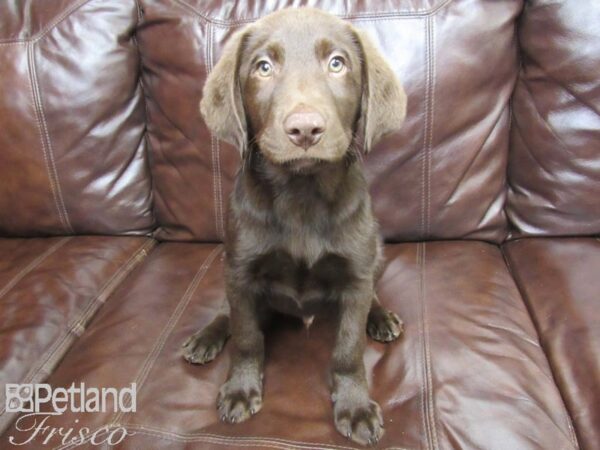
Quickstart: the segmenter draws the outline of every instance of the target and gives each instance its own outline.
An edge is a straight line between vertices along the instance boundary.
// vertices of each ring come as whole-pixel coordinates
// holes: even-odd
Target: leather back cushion
[[[218,59],[224,44],[236,29],[278,8],[309,4],[349,19],[357,26],[365,29],[385,55],[404,84],[408,97],[408,117],[401,131],[382,142],[371,152],[365,164],[374,200],[374,208],[386,240],[414,240],[426,238],[469,238],[502,241],[506,234],[506,221],[503,209],[509,132],[509,100],[517,73],[515,19],[522,7],[521,2],[512,0],[488,1],[438,0],[406,2],[401,0],[348,2],[343,0],[329,0],[306,2],[245,2],[140,0],[144,10],[144,21],[138,33],[143,69],[143,81],[148,97],[148,124],[156,213],[160,226],[157,237],[164,239],[222,240],[227,200],[239,162],[237,151],[211,136],[200,117],[198,105],[205,78]]]
[[[135,0],[66,0],[29,2],[4,0],[0,7],[0,235],[66,234],[77,233],[135,234],[148,232],[153,226],[150,180],[144,136],[145,118],[143,95],[139,81],[139,58],[133,37],[138,18]]]
[[[600,235],[600,3],[595,0],[555,2],[546,0],[528,2],[520,22],[519,35],[522,52],[522,65],[513,100],[513,119],[509,168],[509,190],[507,212],[516,229],[510,234],[515,237],[530,235]]]

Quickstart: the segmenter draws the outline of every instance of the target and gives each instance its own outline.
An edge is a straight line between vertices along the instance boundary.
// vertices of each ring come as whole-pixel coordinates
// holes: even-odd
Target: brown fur
[[[374,340],[391,341],[401,333],[401,323],[396,315],[379,306],[374,288],[381,267],[382,253],[377,224],[372,214],[369,194],[359,160],[383,135],[398,128],[405,115],[405,94],[391,69],[364,34],[342,20],[316,9],[302,9],[276,12],[237,32],[226,45],[223,55],[205,85],[201,111],[209,128],[220,138],[238,146],[243,160],[230,201],[226,241],[226,293],[231,312],[219,315],[213,323],[190,338],[184,345],[184,357],[192,363],[206,363],[215,357],[231,333],[232,341],[232,363],[228,380],[222,387],[217,404],[223,421],[242,422],[260,409],[262,402],[262,377],[264,354],[263,327],[272,310],[308,319],[326,308],[335,308],[339,320],[332,364],[332,393],[335,425],[341,433],[362,444],[376,443],[383,433],[380,407],[369,398],[362,359],[365,342],[365,328]],[[289,115],[308,108],[324,117],[326,125],[319,141],[304,149],[289,138],[282,124]],[[337,55],[344,61],[344,69],[336,74],[328,68],[332,57]],[[262,59],[270,63],[271,74],[263,77],[256,62]]]

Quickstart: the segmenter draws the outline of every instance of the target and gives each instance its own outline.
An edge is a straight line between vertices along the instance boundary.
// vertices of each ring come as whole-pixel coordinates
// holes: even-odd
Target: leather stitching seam
[[[423,239],[425,236],[425,217],[426,201],[425,199],[426,195],[425,191],[426,187],[426,150],[429,121],[428,123],[429,112],[429,72],[429,58],[428,33],[429,22],[425,21],[425,39],[426,43],[425,47],[426,55],[426,78],[425,83],[424,110],[425,120],[423,135],[423,146],[420,153],[421,167],[421,194],[420,217],[420,235]]]
[[[431,193],[431,154],[433,138],[433,125],[435,105],[435,21],[429,16],[425,22],[426,77],[424,105],[425,123],[423,134],[423,147],[421,153],[421,212],[420,229],[422,238],[427,238],[430,233],[430,225],[431,219],[430,215]]]
[[[182,434],[136,424],[125,424],[121,426],[129,431],[148,436],[162,438],[176,442],[205,442],[214,444],[229,445],[234,445],[238,447],[264,447],[288,450],[315,450],[319,449],[323,450],[350,450],[355,448],[331,444],[316,443],[268,437],[238,436],[226,436],[210,433],[190,433]],[[410,450],[409,448],[393,446],[395,447],[388,447],[387,450]]]
[[[32,95],[35,108],[36,121],[38,126],[46,168],[52,194],[61,224],[67,233],[73,233],[73,229],[70,223],[62,194],[53,152],[41,99],[38,80],[33,52],[33,44],[29,44],[27,47],[28,65]]]
[[[220,162],[220,148],[219,141],[215,135],[211,132],[211,165],[213,180],[213,197],[215,220],[215,227],[217,235],[222,240],[224,236],[223,216],[222,197],[222,182]],[[205,67],[208,76],[214,68],[214,56],[213,52],[214,42],[214,26],[209,22],[206,26],[206,30],[207,40],[205,50]]]
[[[64,333],[51,348],[48,352],[48,356],[43,359],[42,363],[32,368],[25,378],[27,383],[34,379],[35,373],[42,370],[46,366],[53,356],[58,353],[59,348],[63,346],[64,342],[68,337],[74,326],[82,326],[83,318],[89,314],[89,310],[96,304],[98,299],[104,297],[113,292],[111,288],[110,292],[107,288],[112,287],[113,281],[120,274],[127,269],[129,270],[139,258],[140,253],[144,253],[147,246],[154,241],[150,240],[142,244],[123,265],[117,268],[115,272],[102,286],[95,297],[91,299],[75,320],[71,321]],[[104,299],[101,303],[105,301]]]
[[[433,386],[432,375],[432,371],[431,352],[430,347],[426,300],[426,243],[422,243],[421,268],[421,273],[422,287],[421,291],[422,299],[421,305],[422,309],[423,331],[423,347],[425,363],[424,367],[425,371],[426,395],[426,422],[428,426],[428,446],[435,450],[439,449],[436,424]]]
[[[37,380],[44,379],[51,374],[52,371],[62,357],[64,352],[70,347],[75,340],[83,334],[86,326],[105,301],[114,291],[119,284],[147,254],[149,248],[153,247],[155,243],[153,240],[147,240],[139,247],[125,263],[118,268],[109,279],[105,282],[96,295],[84,308],[75,320],[71,321],[63,334],[57,341],[57,343],[52,350],[48,351],[48,356],[39,368]]]
[[[429,132],[427,148],[427,207],[426,212],[427,216],[426,227],[426,235],[430,237],[431,213],[431,175],[432,157],[433,135],[434,126],[435,104],[436,67],[436,62],[435,58],[436,54],[435,45],[435,20],[431,16],[427,19],[430,24],[429,30],[430,30],[429,42],[428,44],[430,59],[429,63],[430,67],[429,69],[431,74],[430,79],[430,98],[431,104],[429,110]]]
[[[83,311],[79,314],[78,319],[71,323],[62,334],[52,345],[42,357],[40,357],[41,362],[32,367],[25,376],[23,383],[27,383],[38,382],[44,379],[48,375],[53,366],[54,361],[62,356],[61,350],[71,342],[74,327],[81,327],[84,315],[88,312],[92,305],[96,304],[97,300],[109,296],[113,291],[117,283],[112,282],[118,277],[119,281],[130,272],[142,256],[146,256],[148,249],[154,246],[155,241],[151,240],[147,240],[135,251],[125,264],[119,267],[111,277],[104,284],[100,289],[95,297],[88,303]],[[0,416],[5,413],[5,407],[3,407]],[[0,400],[2,400],[4,393],[0,393]],[[70,237],[64,239],[64,241],[71,239]]]
[[[156,241],[148,237],[124,264],[118,268],[112,276],[103,285],[94,299],[90,302],[88,306],[77,319],[73,321],[69,328],[74,331],[81,328],[85,329],[86,324],[88,323],[95,310],[94,305],[98,303],[104,304],[109,296],[119,284],[122,280],[133,268],[138,263],[147,256],[149,251],[156,245]]]
[[[194,293],[215,259],[222,249],[222,244],[213,249],[200,266],[186,290],[174,309],[152,348],[146,358],[135,378],[138,390],[142,387],[149,373],[161,352],[172,331],[190,302]],[[118,411],[109,421],[110,425],[118,423],[123,415],[122,411]],[[125,404],[129,405],[131,398],[129,397],[125,400]],[[59,448],[69,448],[69,446]]]
[[[12,39],[0,41],[0,46],[15,45],[25,45],[31,43],[35,43],[41,39],[64,20],[73,13],[86,3],[87,3],[91,0],[82,0],[75,4],[71,6],[73,7],[67,9],[61,14],[53,21],[51,22],[43,29],[34,36],[27,39]]]
[[[68,241],[72,238],[70,236],[61,239],[35,258],[28,264],[23,268],[0,290],[0,299],[15,286],[15,285],[53,253],[61,247]]]
[[[429,434],[426,409],[425,404],[426,389],[425,382],[425,362],[423,352],[417,352],[417,356],[421,369],[421,376],[419,402],[421,413],[421,436],[425,438],[425,445],[428,450],[429,448]],[[422,304],[424,297],[424,289],[422,271],[422,249],[423,243],[420,241],[417,245],[417,253],[416,257],[419,270],[419,295],[418,314],[419,345],[422,349],[424,346],[424,339],[422,309]],[[424,448],[420,442],[420,449]]]
[[[336,15],[344,20],[361,21],[391,20],[401,18],[428,17],[435,14],[440,10],[447,6],[453,0],[445,0],[435,7],[428,9],[404,10],[399,10],[386,13],[382,12],[370,13],[367,12],[355,14]],[[262,17],[245,18],[229,20],[220,19],[203,14],[185,0],[175,0],[182,6],[194,14],[207,23],[211,23],[217,26],[232,27],[254,22]]]

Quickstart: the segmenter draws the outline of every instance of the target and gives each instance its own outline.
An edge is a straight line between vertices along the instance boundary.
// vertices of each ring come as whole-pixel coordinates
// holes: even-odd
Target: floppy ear
[[[362,67],[363,89],[361,105],[361,112],[358,125],[363,135],[365,153],[369,152],[372,148],[383,136],[400,128],[406,114],[406,96],[403,88],[395,74],[387,62],[364,32],[353,27],[354,34],[362,53]]]
[[[219,138],[237,147],[243,156],[247,145],[247,127],[239,80],[239,72],[240,56],[249,31],[248,26],[233,35],[225,45],[222,56],[209,75],[203,90],[203,95],[200,105],[200,111],[209,129]]]

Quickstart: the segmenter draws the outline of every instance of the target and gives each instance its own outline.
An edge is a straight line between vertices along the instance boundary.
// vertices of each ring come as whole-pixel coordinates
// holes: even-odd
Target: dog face
[[[244,47],[244,57],[240,65],[239,76],[250,138],[255,140],[261,152],[272,162],[293,167],[310,165],[316,161],[341,161],[352,141],[352,136],[357,122],[362,91],[360,51],[352,33],[347,25],[326,15],[318,15],[310,21],[305,21],[302,14],[286,14],[281,19],[270,18],[247,35]]]
[[[354,27],[334,16],[315,9],[288,9],[272,14],[237,32],[227,44],[222,57],[207,80],[201,105],[201,111],[209,128],[220,138],[238,146],[243,156],[252,143],[271,162],[294,171],[308,170],[321,162],[340,162],[358,137],[362,138],[362,146],[367,152],[381,136],[400,127],[404,117],[406,102],[403,90],[393,72],[371,43]]]

